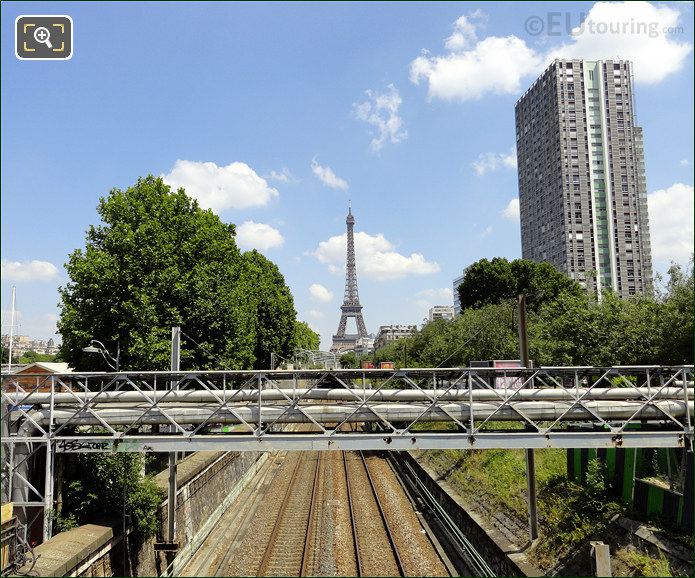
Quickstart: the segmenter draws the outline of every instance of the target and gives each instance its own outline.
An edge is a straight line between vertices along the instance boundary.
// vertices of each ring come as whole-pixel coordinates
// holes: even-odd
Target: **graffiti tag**
[[[57,445],[57,450],[64,452],[93,451],[103,451],[109,449],[109,441],[93,441],[71,440],[60,440]]]

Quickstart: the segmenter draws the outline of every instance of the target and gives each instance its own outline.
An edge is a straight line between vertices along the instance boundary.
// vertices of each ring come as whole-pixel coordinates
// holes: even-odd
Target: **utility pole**
[[[176,499],[177,489],[176,452],[169,452],[168,475],[169,473],[168,482],[168,541],[173,545],[176,540]],[[171,372],[178,372],[180,369],[180,343],[181,331],[180,327],[172,327],[171,342]],[[178,389],[178,382],[172,380],[171,385],[171,389]],[[170,431],[175,433],[175,428],[172,424]]]
[[[530,535],[531,541],[535,540],[538,536],[537,501],[535,460],[535,449],[525,449],[526,459],[527,495]],[[528,344],[525,295],[521,294],[518,297],[519,321],[519,348],[522,367],[530,368]]]
[[[16,288],[14,285],[12,288],[11,313],[10,330],[9,337],[8,360],[8,366],[7,373],[10,374],[11,373],[12,359],[13,343],[14,333],[15,311],[15,306]]]

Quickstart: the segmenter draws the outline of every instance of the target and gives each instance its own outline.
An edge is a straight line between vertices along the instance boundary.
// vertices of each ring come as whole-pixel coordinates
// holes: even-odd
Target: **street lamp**
[[[100,353],[110,368],[118,372],[119,371],[120,349],[120,345],[118,341],[115,359],[108,351],[102,342],[92,339],[88,345],[81,350],[87,353]]]

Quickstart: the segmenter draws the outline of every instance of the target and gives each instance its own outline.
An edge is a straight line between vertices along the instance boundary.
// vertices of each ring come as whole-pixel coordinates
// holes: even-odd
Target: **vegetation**
[[[359,368],[359,360],[354,352],[348,352],[340,356],[340,364],[342,368]]]
[[[543,539],[535,551],[536,562],[543,567],[549,567],[557,557],[575,551],[585,540],[599,536],[605,531],[613,515],[626,509],[608,494],[600,464],[597,460],[590,461],[586,485],[580,485],[566,478],[566,451],[554,449],[543,449],[535,451],[537,482],[539,523]],[[489,449],[485,450],[436,450],[424,452],[422,458],[462,496],[485,506],[490,513],[505,512],[514,518],[522,532],[526,531],[527,518],[525,457],[524,450]]]
[[[173,191],[159,178],[148,176],[125,190],[114,189],[100,201],[97,209],[103,223],[88,228],[85,248],[73,251],[66,266],[70,281],[61,291],[59,330],[62,336],[61,358],[78,370],[107,370],[103,357],[82,352],[91,339],[100,339],[113,354],[119,346],[121,370],[149,369],[162,370],[169,368],[171,326],[181,326],[184,336],[181,351],[181,367],[187,369],[240,369],[269,367],[271,352],[287,358],[296,347],[318,349],[318,335],[296,319],[293,298],[278,267],[255,250],[242,254],[235,243],[235,225],[224,223],[209,210],[203,210],[181,189]],[[53,519],[58,531],[103,515],[119,515],[123,510],[139,536],[147,537],[156,530],[155,511],[162,498],[149,477],[141,477],[142,454],[79,454],[67,460],[63,506]]]
[[[631,574],[638,576],[653,577],[668,577],[679,574],[674,574],[670,566],[668,561],[661,550],[659,550],[659,557],[655,558],[634,548],[624,548],[616,552],[616,558],[626,565]]]
[[[543,300],[536,291],[535,304],[528,312],[529,347],[531,358],[537,365],[591,365],[690,364],[693,359],[693,266],[686,271],[674,265],[669,273],[669,280],[664,291],[654,297],[635,297],[623,300],[608,291],[600,302],[583,291],[577,293],[573,287],[559,291],[553,299]],[[502,359],[518,359],[518,346],[516,300],[509,299],[487,304],[470,305],[453,321],[438,320],[426,325],[412,337],[394,342],[376,352],[375,361],[395,360],[398,366],[403,366],[403,352],[407,351],[408,365],[412,367],[453,366],[467,366],[471,360]],[[518,287],[520,283],[509,283],[502,269],[503,280],[489,285],[508,285]],[[547,294],[554,294],[558,285],[552,285]],[[468,272],[477,270],[474,264]]]
[[[120,345],[121,367],[129,369],[167,369],[170,361],[170,328],[177,325],[200,345],[181,348],[181,367],[199,369],[268,367],[271,351],[288,358],[293,347],[295,312],[292,296],[276,266],[255,251],[241,254],[234,240],[235,226],[223,223],[211,210],[203,210],[181,189],[173,191],[159,178],[148,176],[125,190],[114,189],[98,203],[98,211],[103,224],[88,228],[85,248],[73,251],[66,266],[71,281],[61,289],[59,330],[62,335],[61,357],[78,370],[106,370],[102,357],[83,353],[82,348],[92,339],[99,339],[113,352]]]
[[[581,485],[567,479],[565,475],[553,476],[543,486],[539,494],[539,513],[544,523],[544,540],[539,546],[536,552],[541,561],[546,560],[551,561],[560,556],[576,551],[587,540],[600,538],[606,531],[614,514],[625,512],[625,507],[609,494],[602,463],[598,460],[593,459],[588,462],[586,482]]]
[[[671,267],[665,288],[652,296],[620,299],[608,291],[600,303],[570,281],[550,282],[544,287],[528,268],[515,268],[503,259],[475,263],[469,270],[469,283],[486,288],[462,300],[464,311],[453,321],[439,321],[428,324],[412,337],[392,344],[376,352],[375,359],[401,360],[400,352],[407,346],[409,366],[467,366],[471,360],[518,359],[516,293],[522,289],[527,292],[530,356],[537,365],[591,365],[690,364],[693,358],[693,268]],[[536,463],[539,519],[542,540],[534,552],[537,564],[548,569],[558,558],[575,552],[589,539],[606,539],[611,517],[627,509],[608,493],[600,461],[591,461],[585,486],[567,479],[565,451],[548,449],[536,451]],[[507,450],[460,451],[425,451],[421,457],[464,496],[489,510],[491,515],[501,512],[517,520],[519,528],[525,528],[527,513],[524,451]],[[632,557],[632,569],[640,575],[668,575],[668,562],[641,555]],[[513,426],[496,423],[497,428]],[[428,424],[440,428],[445,424]],[[626,386],[621,380],[614,385]]]
[[[516,299],[522,292],[526,297],[527,309],[536,310],[544,304],[554,301],[561,295],[580,295],[584,292],[581,287],[548,263],[536,263],[530,260],[518,259],[511,261],[498,257],[491,260],[483,259],[470,266],[466,271],[463,280],[458,289],[462,309],[475,308],[490,304],[496,304]]]
[[[253,368],[258,369],[270,367],[270,353],[277,353],[288,358],[294,347],[296,315],[292,295],[276,265],[254,250],[243,254],[243,276],[242,281],[247,297],[255,340],[253,352]]]
[[[294,330],[293,345],[295,349],[318,350],[320,345],[320,336],[310,328],[306,322],[295,321]]]
[[[66,485],[61,512],[54,517],[55,531],[62,531],[106,515],[117,516],[124,512],[133,527],[137,537],[145,539],[154,534],[157,528],[156,509],[163,497],[150,477],[141,478],[145,458],[144,454],[132,453],[117,453],[115,454],[74,454],[68,464],[69,470],[66,474]]]
[[[24,364],[29,364],[39,362],[52,362],[56,360],[57,355],[46,354],[42,354],[32,350],[31,349],[18,358],[18,362]]]

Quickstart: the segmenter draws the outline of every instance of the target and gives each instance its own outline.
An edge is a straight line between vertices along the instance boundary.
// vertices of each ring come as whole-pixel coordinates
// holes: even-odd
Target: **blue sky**
[[[21,333],[45,339],[54,333],[59,287],[68,281],[63,266],[70,251],[83,246],[86,227],[97,222],[96,203],[113,187],[125,188],[145,173],[162,174],[173,184],[182,184],[225,221],[237,224],[242,247],[255,246],[278,264],[294,294],[298,314],[320,332],[325,348],[337,326],[343,291],[343,232],[349,198],[357,220],[359,285],[368,330],[389,323],[420,323],[431,305],[451,303],[451,281],[466,266],[481,257],[520,257],[520,234],[513,201],[518,195],[514,150],[514,102],[555,56],[632,59],[635,65],[637,121],[644,127],[654,260],[662,272],[672,258],[684,263],[693,246],[693,11],[688,3],[650,5],[645,3],[423,3],[297,4],[9,2],[2,4],[2,331],[9,329],[10,286],[16,284]],[[21,62],[14,57],[14,21],[19,14],[69,14],[74,20],[74,57],[67,62]],[[595,23],[572,37],[564,30],[566,17],[571,25]],[[606,31],[609,23],[625,23],[621,33]]]

